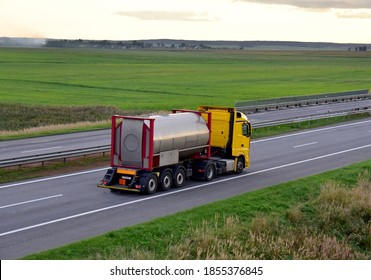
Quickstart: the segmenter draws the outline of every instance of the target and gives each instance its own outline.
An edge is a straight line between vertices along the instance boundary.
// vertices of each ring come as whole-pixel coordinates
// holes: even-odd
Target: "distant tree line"
[[[269,41],[205,41],[183,40],[162,39],[144,40],[138,40],[128,41],[124,40],[120,41],[106,40],[86,40],[80,39],[76,40],[58,39],[46,39],[44,47],[65,48],[89,48],[112,49],[192,49],[196,50],[209,49],[243,49],[247,50],[252,49],[286,49],[293,50],[297,49],[336,50],[343,50],[364,52],[371,48],[370,44],[362,46],[355,44],[322,43],[304,42]],[[1,44],[1,36],[0,38],[0,46]]]
[[[124,41],[97,40],[81,40],[83,39],[75,40],[68,40],[64,39],[58,40],[50,39],[45,42],[45,47],[68,48],[94,48],[117,49],[134,49],[153,48],[153,44],[149,43],[140,42],[135,40],[130,42]]]
[[[84,40],[80,39],[76,40],[58,39],[48,39],[45,43],[44,47],[65,48],[91,48],[114,49],[141,49],[164,48],[192,49],[207,49],[211,48],[201,43],[195,44],[190,44],[182,43],[178,45],[172,44],[168,46],[162,43],[154,43],[138,41],[137,40],[131,41],[122,41],[100,40]]]

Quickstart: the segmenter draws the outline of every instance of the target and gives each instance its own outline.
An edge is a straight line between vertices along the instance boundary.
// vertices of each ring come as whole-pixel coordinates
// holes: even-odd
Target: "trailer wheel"
[[[237,161],[236,168],[235,174],[236,172],[236,174],[240,174],[243,171],[244,167],[244,158],[241,156],[240,156]]]
[[[160,177],[160,186],[159,186],[162,191],[166,191],[170,189],[172,187],[173,179],[172,173],[170,169],[167,169],[163,171]]]
[[[145,193],[148,194],[152,194],[156,192],[158,184],[158,180],[156,175],[155,174],[151,174],[148,179],[147,183],[145,185]]]
[[[205,179],[206,181],[210,181],[214,179],[215,175],[215,166],[211,163],[207,165],[205,169]]]
[[[186,180],[186,176],[185,169],[182,167],[178,167],[175,172],[174,175],[174,187],[176,187],[176,188],[184,186]]]

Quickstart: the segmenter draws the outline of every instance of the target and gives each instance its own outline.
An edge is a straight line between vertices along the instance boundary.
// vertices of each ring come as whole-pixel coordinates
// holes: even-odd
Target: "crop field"
[[[116,107],[117,111],[142,112],[161,111],[176,108],[194,109],[198,105],[212,105],[233,106],[237,100],[251,100],[272,98],[284,96],[303,95],[369,88],[371,83],[371,52],[291,51],[266,51],[220,50],[194,51],[177,50],[157,51],[74,49],[20,48],[0,48],[0,106],[2,114],[12,118],[20,118],[24,121],[35,117],[17,111],[12,105],[44,106],[54,112],[56,106],[63,108],[74,106],[103,106]],[[54,119],[45,111],[44,115],[50,120]],[[81,121],[80,116],[76,121]]]

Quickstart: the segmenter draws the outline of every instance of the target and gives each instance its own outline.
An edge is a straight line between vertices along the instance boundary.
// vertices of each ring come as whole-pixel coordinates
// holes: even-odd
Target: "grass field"
[[[178,259],[345,259],[371,259],[371,187],[370,160],[336,170],[244,194],[230,199],[216,202],[142,224],[122,229],[55,249],[30,256],[26,259]],[[124,214],[116,219],[126,219]]]
[[[4,117],[0,119],[0,131],[21,130],[25,128],[108,119],[111,114],[126,112],[130,114],[168,110],[174,108],[194,109],[198,105],[212,105],[233,106],[237,100],[253,100],[298,95],[344,91],[358,89],[369,88],[371,81],[371,52],[335,52],[263,51],[225,50],[193,51],[121,51],[117,50],[24,48],[0,48],[0,114]],[[77,111],[86,112],[82,114]]]
[[[125,110],[161,110],[175,108],[193,108],[200,104],[233,106],[236,100],[264,99],[282,96],[301,95],[367,88],[371,85],[371,52],[360,53],[350,52],[299,52],[275,51],[255,52],[239,50],[183,51],[129,51],[78,49],[16,49],[0,48],[0,103],[16,103],[38,105],[78,106],[95,105],[115,106]]]

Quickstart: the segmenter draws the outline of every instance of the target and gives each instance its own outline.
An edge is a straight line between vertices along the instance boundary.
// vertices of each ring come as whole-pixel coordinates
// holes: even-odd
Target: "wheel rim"
[[[206,176],[208,180],[209,180],[213,179],[214,175],[214,168],[211,166],[209,166],[206,171]]]
[[[182,172],[179,172],[176,177],[177,184],[180,185],[184,182],[184,177]]]
[[[174,182],[175,186],[175,187],[179,187],[183,185],[185,181],[185,173],[183,169],[181,168],[179,169],[175,172]]]
[[[171,176],[170,174],[166,174],[163,179],[163,180],[162,184],[163,188],[167,189],[171,187],[172,179],[171,181]]]
[[[148,188],[151,192],[156,190],[156,183],[155,179],[151,178],[148,183]]]
[[[239,173],[241,173],[243,170],[244,166],[243,159],[241,158],[239,158],[237,164],[237,168],[236,172]]]

